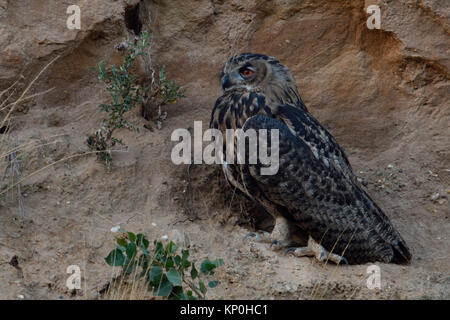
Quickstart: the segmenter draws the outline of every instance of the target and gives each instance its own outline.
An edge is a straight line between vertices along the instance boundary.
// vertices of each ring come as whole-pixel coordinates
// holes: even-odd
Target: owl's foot
[[[282,217],[277,217],[275,223],[274,229],[271,233],[264,231],[252,232],[247,234],[244,238],[244,240],[251,237],[256,242],[270,243],[270,248],[274,251],[289,247],[291,245],[291,241],[290,236],[289,227],[288,223],[286,219]]]
[[[325,248],[316,242],[310,237],[308,241],[308,247],[292,247],[287,249],[286,253],[291,253],[296,256],[299,257],[307,256],[311,256],[315,257],[318,261],[323,262],[331,261],[338,265],[342,263],[343,264],[349,264],[346,258],[333,253],[328,252]]]

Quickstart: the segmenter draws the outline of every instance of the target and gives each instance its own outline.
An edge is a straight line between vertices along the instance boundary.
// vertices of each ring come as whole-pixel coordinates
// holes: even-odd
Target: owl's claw
[[[286,254],[290,254],[298,248],[294,247],[290,247],[288,248],[287,248],[285,252]]]
[[[270,245],[270,249],[276,251],[277,251],[283,248],[287,247],[287,242],[282,240],[273,239],[271,234],[267,232],[263,231],[260,231],[256,232],[251,232],[245,235],[244,237],[244,241],[249,238],[251,237],[253,241],[263,243],[269,243]]]
[[[261,232],[251,232],[245,235],[243,239],[244,240],[245,240],[250,237],[252,237],[254,241],[259,242],[264,242],[266,243],[271,242],[270,235],[270,233],[263,231],[259,231]]]
[[[243,239],[245,240],[246,239],[249,237],[255,237],[256,238],[257,237],[256,233],[252,232],[251,232],[247,234],[246,234]]]
[[[323,248],[321,248],[321,249],[317,258],[318,258],[319,261],[325,261],[328,255],[327,251]]]
[[[270,245],[270,248],[275,251],[282,249],[282,248],[286,246],[284,245],[283,244],[283,243],[277,240],[273,240]]]

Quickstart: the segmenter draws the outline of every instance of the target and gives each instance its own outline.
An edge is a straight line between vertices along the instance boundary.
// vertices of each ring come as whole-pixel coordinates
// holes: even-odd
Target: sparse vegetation
[[[179,300],[189,300],[206,299],[207,287],[212,288],[216,287],[220,282],[211,278],[215,273],[216,268],[222,265],[223,261],[219,259],[212,261],[206,258],[200,265],[199,271],[195,265],[196,261],[190,259],[190,250],[179,248],[175,243],[171,241],[165,244],[160,241],[154,240],[152,246],[145,235],[122,231],[122,235],[116,239],[115,249],[111,251],[105,259],[109,266],[118,266],[122,267],[122,277],[127,277],[134,283],[141,281],[145,283],[147,290],[157,297]],[[205,284],[208,279],[207,285]]]
[[[168,104],[175,103],[177,102],[177,100],[185,97],[185,89],[183,89],[173,81],[167,79],[167,75],[165,71],[165,66],[163,66],[160,71],[157,78],[154,71],[152,74],[152,80],[150,90],[146,91],[146,94],[142,109],[142,116],[147,120],[156,120],[158,129],[161,129],[162,123],[167,116],[167,112],[161,109]]]
[[[9,87],[0,92],[0,132],[1,136],[0,141],[0,172],[2,172],[2,177],[0,180],[0,205],[5,205],[5,199],[8,192],[17,187],[17,196],[18,206],[21,218],[25,219],[24,207],[24,203],[22,191],[22,181],[26,178],[36,173],[36,171],[24,178],[22,177],[23,161],[26,151],[33,150],[40,146],[33,143],[26,143],[20,144],[17,138],[11,139],[10,134],[13,127],[11,120],[14,111],[18,110],[20,104],[35,97],[43,95],[53,90],[53,88],[37,93],[27,95],[35,83],[43,73],[47,70],[49,66],[60,57],[57,56],[41,69],[39,73],[31,80],[21,92],[17,90],[20,82],[26,78],[23,75]],[[19,94],[17,98],[14,98],[15,94]]]
[[[126,119],[127,113],[139,105],[143,104],[144,100],[152,102],[157,102],[158,116],[158,121],[162,121],[164,117],[160,106],[176,102],[178,98],[183,98],[185,91],[178,86],[172,81],[168,80],[163,67],[159,73],[159,77],[156,77],[153,71],[151,83],[149,85],[143,84],[138,74],[133,74],[132,69],[138,57],[144,57],[148,56],[148,48],[150,44],[150,36],[147,31],[143,31],[140,36],[133,42],[123,43],[116,47],[121,53],[123,57],[122,64],[118,67],[114,65],[109,68],[106,67],[104,60],[99,63],[98,68],[89,68],[97,73],[98,79],[106,84],[106,89],[109,93],[111,99],[109,103],[99,105],[100,109],[107,113],[108,117],[102,121],[101,127],[94,134],[89,137],[87,142],[92,150],[100,151],[98,155],[100,159],[104,160],[108,169],[111,168],[112,160],[112,148],[117,145],[124,145],[123,141],[115,136],[116,130],[123,128],[138,131],[138,127]],[[143,116],[148,120],[147,111],[143,112]],[[150,101],[147,97],[151,97]]]

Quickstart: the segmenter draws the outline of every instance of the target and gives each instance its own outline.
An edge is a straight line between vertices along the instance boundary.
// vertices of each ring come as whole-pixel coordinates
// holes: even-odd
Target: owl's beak
[[[222,86],[223,90],[225,90],[230,87],[231,87],[232,84],[230,80],[228,75],[225,75],[222,79]]]

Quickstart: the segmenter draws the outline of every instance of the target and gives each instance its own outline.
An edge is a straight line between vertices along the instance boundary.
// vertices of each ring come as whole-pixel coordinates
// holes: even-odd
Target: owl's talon
[[[327,261],[327,260],[331,261],[337,265],[344,264],[348,265],[349,264],[347,259],[345,257],[337,255],[338,254],[329,253],[328,254],[325,261]]]
[[[263,231],[259,231],[261,232],[251,232],[245,235],[243,239],[244,240],[249,239],[247,238],[252,237],[253,239],[253,241],[260,242],[265,242],[263,243],[271,242],[270,233]]]
[[[251,233],[246,234],[243,239],[245,240],[246,239],[249,237],[255,237],[256,239],[257,235],[257,234],[253,232],[249,232]]]
[[[325,261],[328,256],[328,254],[326,250],[322,247],[317,257],[318,260],[322,262],[323,261]]]

